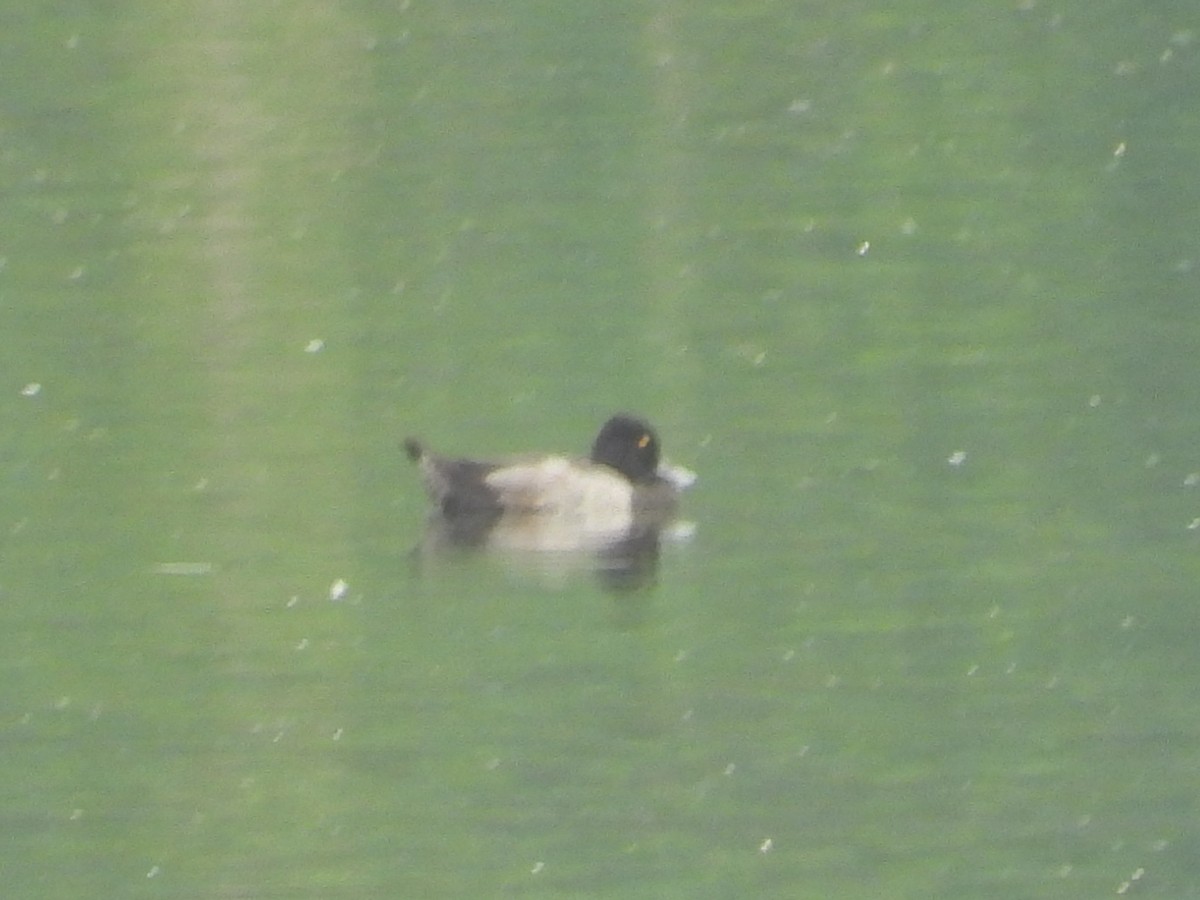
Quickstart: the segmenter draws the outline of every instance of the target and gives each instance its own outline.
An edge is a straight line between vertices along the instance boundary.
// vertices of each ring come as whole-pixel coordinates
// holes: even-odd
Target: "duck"
[[[608,418],[597,433],[586,458],[557,454],[527,455],[504,459],[482,459],[436,455],[417,438],[409,437],[403,443],[407,457],[416,464],[442,531],[461,537],[461,543],[473,543],[482,537],[500,535],[534,549],[557,549],[626,540],[636,532],[654,531],[672,519],[681,493],[697,480],[690,470],[663,462],[658,435],[644,418],[628,413],[619,413]]]

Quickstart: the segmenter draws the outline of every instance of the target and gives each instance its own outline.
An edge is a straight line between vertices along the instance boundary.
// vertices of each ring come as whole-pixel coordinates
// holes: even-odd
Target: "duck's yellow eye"
[[[649,444],[651,439],[648,434],[644,434],[637,440],[637,445],[638,449],[645,449]]]

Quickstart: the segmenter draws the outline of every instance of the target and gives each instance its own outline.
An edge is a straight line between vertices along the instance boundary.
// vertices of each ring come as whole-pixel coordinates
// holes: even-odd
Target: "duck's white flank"
[[[533,463],[506,466],[491,473],[485,479],[488,485],[500,493],[504,507],[511,511],[553,516],[586,523],[589,530],[605,531],[623,528],[627,525],[632,511],[633,488],[629,481],[604,465],[585,464],[560,456],[550,456]]]

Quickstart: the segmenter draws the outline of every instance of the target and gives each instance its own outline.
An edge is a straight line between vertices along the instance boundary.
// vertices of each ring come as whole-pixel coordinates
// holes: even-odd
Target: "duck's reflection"
[[[581,576],[590,576],[606,591],[616,594],[633,594],[652,586],[657,576],[663,541],[676,542],[688,539],[695,526],[664,516],[642,516],[621,530],[599,532],[585,529],[560,517],[479,512],[451,515],[436,510],[428,516],[421,541],[413,553],[421,561],[449,560],[466,555],[485,555],[500,562],[506,568],[547,585],[561,586]]]

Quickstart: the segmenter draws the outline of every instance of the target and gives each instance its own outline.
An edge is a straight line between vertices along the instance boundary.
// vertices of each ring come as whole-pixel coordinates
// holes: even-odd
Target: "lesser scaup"
[[[657,435],[644,420],[626,413],[612,416],[599,431],[587,459],[560,455],[528,456],[492,461],[439,456],[428,452],[415,437],[403,442],[408,457],[418,464],[426,491],[443,520],[439,527],[448,528],[466,544],[487,537],[525,544],[527,549],[556,549],[625,539],[631,531],[645,528],[656,530],[672,518],[680,492],[696,480],[691,471],[662,463]]]

